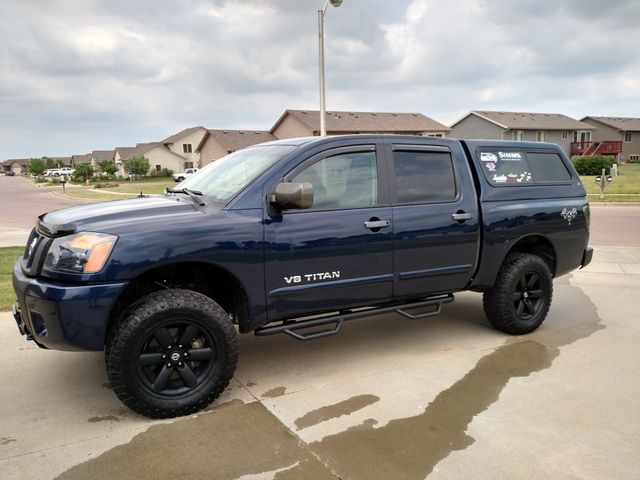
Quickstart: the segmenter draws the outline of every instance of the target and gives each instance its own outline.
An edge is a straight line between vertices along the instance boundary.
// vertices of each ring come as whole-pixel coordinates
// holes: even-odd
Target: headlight
[[[76,273],[96,273],[102,270],[117,240],[117,236],[102,233],[84,232],[54,239],[47,254],[44,267],[48,269]]]

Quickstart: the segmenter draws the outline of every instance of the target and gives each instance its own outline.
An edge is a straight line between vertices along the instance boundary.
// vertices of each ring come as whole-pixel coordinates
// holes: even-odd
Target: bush
[[[75,170],[72,176],[72,179],[77,182],[82,181],[87,181],[93,176],[94,172],[94,168],[89,164],[79,164],[75,166]]]
[[[42,175],[47,167],[44,159],[33,158],[29,160],[27,167],[29,172],[37,176]]]
[[[143,176],[149,172],[150,166],[148,159],[142,156],[134,157],[129,159],[124,162],[124,168],[126,173],[131,172],[135,177],[136,175]]]
[[[53,184],[59,184],[60,182],[60,178],[58,177],[53,177],[52,179],[51,177],[50,183]]]
[[[46,178],[40,175],[36,175],[35,178],[35,183],[44,183],[48,181]]]
[[[104,183],[96,183],[94,186],[95,189],[108,188],[112,188],[117,187],[120,185],[117,183],[111,182],[108,182]]]
[[[161,169],[163,170],[157,171],[155,170],[151,172],[151,176],[154,177],[172,177],[173,173],[174,173],[173,170],[168,169],[166,168]]]
[[[607,156],[572,156],[572,161],[579,175],[593,176],[601,174],[602,169],[606,169],[606,174],[609,174],[613,163],[615,163],[615,159]]]

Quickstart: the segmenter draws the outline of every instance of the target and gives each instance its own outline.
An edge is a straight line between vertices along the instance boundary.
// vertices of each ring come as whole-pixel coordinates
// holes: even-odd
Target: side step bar
[[[298,340],[306,341],[337,334],[345,321],[383,313],[394,312],[413,320],[420,319],[440,314],[443,304],[452,302],[454,298],[453,293],[439,296],[427,298],[422,301],[403,304],[386,307],[368,307],[356,310],[345,310],[336,315],[330,315],[295,321],[286,320],[276,325],[259,328],[254,331],[256,336],[261,336],[284,333]],[[333,324],[332,328],[304,333],[297,333],[301,330],[329,324]],[[412,313],[407,311],[426,307],[433,307],[426,312]]]

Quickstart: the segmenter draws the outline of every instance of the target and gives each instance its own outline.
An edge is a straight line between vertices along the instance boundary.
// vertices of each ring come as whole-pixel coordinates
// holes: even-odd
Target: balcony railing
[[[571,142],[571,155],[616,155],[622,152],[623,141],[604,141],[594,142],[588,141],[590,142]]]

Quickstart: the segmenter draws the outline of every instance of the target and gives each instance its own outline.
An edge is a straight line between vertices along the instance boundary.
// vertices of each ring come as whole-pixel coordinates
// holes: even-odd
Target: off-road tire
[[[536,255],[524,253],[512,253],[507,256],[499,271],[494,286],[483,294],[483,306],[487,318],[496,329],[514,335],[520,335],[530,333],[537,329],[545,319],[551,304],[553,291],[552,275],[548,266],[544,260]]]
[[[235,370],[238,354],[238,334],[228,315],[215,301],[197,292],[179,289],[170,289],[150,293],[132,305],[120,321],[110,329],[105,350],[107,375],[114,392],[125,405],[138,413],[154,418],[167,418],[190,414],[205,407],[220,395],[228,384]]]

